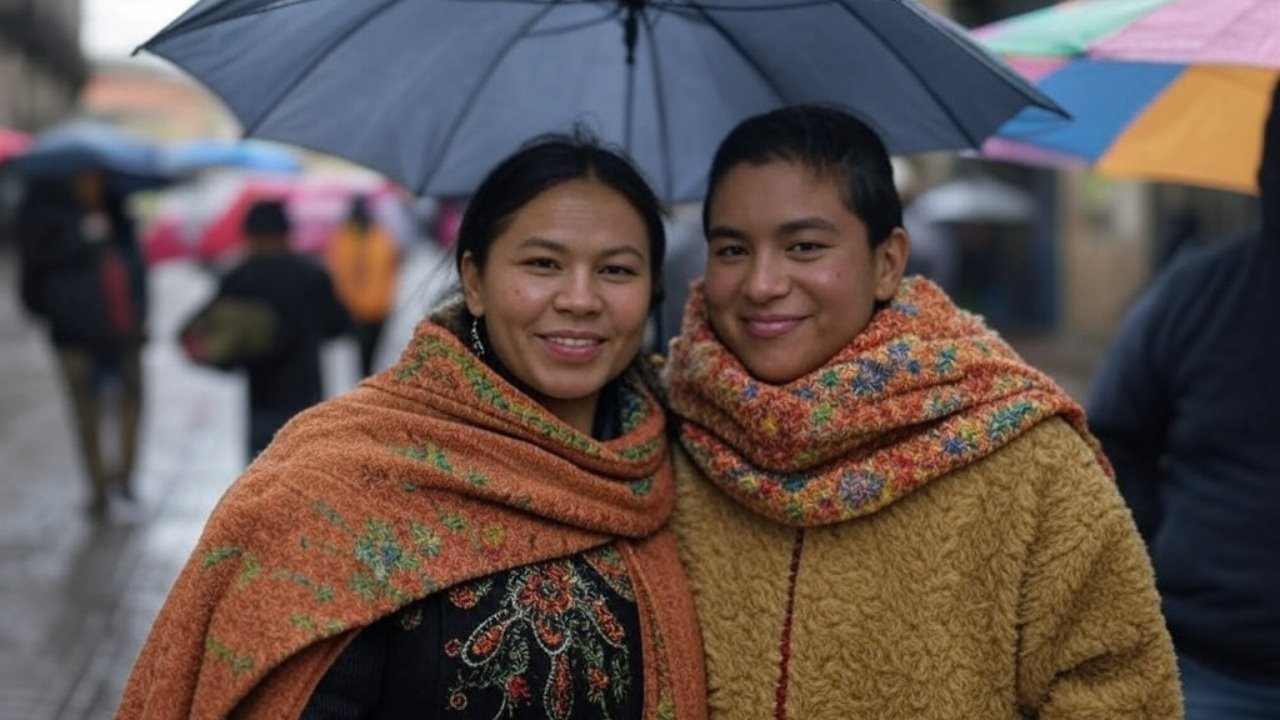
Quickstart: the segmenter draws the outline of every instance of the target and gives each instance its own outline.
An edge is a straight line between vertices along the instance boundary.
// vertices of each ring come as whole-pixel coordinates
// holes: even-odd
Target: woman
[[[848,114],[829,108],[799,106],[748,119],[726,137],[713,161],[704,218],[709,254],[704,285],[694,289],[667,371],[671,407],[681,419],[676,467],[679,501],[674,524],[694,594],[705,644],[710,714],[730,718],[1174,718],[1181,713],[1175,666],[1146,554],[1078,406],[973,316],[958,310],[936,286],[921,278],[901,279],[909,248],[886,149],[871,129]]]
[[[446,307],[421,325],[398,363],[345,396],[322,404],[293,420],[223,498],[159,617],[126,689],[119,717],[375,717],[700,718],[706,711],[697,627],[672,540],[663,530],[675,498],[661,411],[634,367],[657,282],[665,243],[656,199],[627,161],[586,141],[554,137],[521,150],[494,169],[476,192],[462,225],[457,261],[465,301]]]

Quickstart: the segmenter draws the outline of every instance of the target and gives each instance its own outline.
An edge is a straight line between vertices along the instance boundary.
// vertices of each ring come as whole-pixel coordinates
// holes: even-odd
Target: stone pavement
[[[93,522],[81,511],[87,499],[67,409],[55,373],[52,353],[40,329],[25,318],[18,306],[12,256],[0,246],[0,619],[0,720],[94,720],[111,717],[134,658],[169,587],[194,544],[213,504],[242,468],[245,390],[242,378],[197,368],[184,361],[172,339],[177,325],[212,289],[212,279],[201,269],[177,263],[152,269],[152,340],[145,353],[145,403],[135,504],[116,503],[107,522]],[[447,273],[441,271],[441,253],[420,245],[404,265],[400,310],[389,322],[380,360],[388,363],[405,342]],[[1083,392],[1096,352],[1030,337],[1014,344],[1079,398]],[[354,382],[355,347],[338,343],[326,353],[325,371],[330,395]]]

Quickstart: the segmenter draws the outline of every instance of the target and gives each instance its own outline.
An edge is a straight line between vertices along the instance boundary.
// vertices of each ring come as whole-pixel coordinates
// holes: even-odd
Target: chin
[[[754,379],[773,385],[783,385],[799,377],[802,373],[797,373],[792,370],[778,367],[773,365],[746,365],[746,368]]]

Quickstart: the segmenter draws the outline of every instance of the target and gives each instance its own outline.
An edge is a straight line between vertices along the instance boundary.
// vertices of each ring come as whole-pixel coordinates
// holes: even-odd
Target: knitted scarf
[[[674,341],[666,375],[671,409],[683,419],[679,440],[695,464],[717,486],[753,511],[784,524],[801,527],[827,525],[874,512],[931,480],[992,453],[1046,417],[1063,415],[1098,453],[1098,460],[1109,473],[1109,464],[1085,426],[1083,411],[1051,379],[1029,366],[978,317],[957,308],[938,287],[925,278],[907,278],[890,304],[875,314],[868,326],[821,368],[779,387],[756,380],[718,339],[707,322],[704,289],[696,285],[687,306],[681,336]]]
[[[663,414],[654,397],[633,376],[623,380],[621,436],[599,442],[565,425],[475,357],[451,331],[431,321],[422,323],[398,363],[347,395],[322,404],[293,420],[219,502],[193,555],[174,586],[132,673],[118,718],[222,718],[235,709],[238,717],[297,717],[326,668],[359,629],[413,601],[468,580],[614,543],[628,563],[641,616],[646,718],[705,718],[705,692],[699,634],[673,540],[664,529],[675,499]]]

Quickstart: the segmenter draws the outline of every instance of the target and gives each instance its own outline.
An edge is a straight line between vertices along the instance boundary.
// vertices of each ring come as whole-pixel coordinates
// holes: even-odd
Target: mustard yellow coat
[[[327,250],[326,261],[337,295],[355,320],[367,323],[383,321],[390,313],[394,304],[398,267],[398,249],[387,231],[375,224],[370,226],[363,236],[352,226],[346,224],[336,232]]]
[[[707,481],[679,449],[676,458],[679,498],[673,523],[694,592],[706,653],[711,718],[805,720],[859,718],[890,720],[1055,718],[1132,720],[1182,717],[1173,650],[1161,616],[1148,556],[1113,482],[1100,471],[1095,454],[1065,422],[1048,419],[985,459],[936,480],[873,514],[839,524],[805,530],[779,525],[751,513]]]

